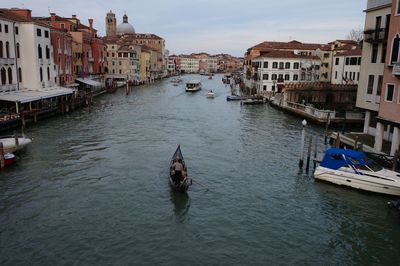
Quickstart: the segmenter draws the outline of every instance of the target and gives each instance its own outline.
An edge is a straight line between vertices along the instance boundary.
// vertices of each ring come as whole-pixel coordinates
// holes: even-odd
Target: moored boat
[[[243,100],[245,99],[238,95],[228,95],[226,98],[227,101],[238,101]]]
[[[383,168],[371,159],[368,158],[365,153],[359,151],[331,148],[326,151],[323,159],[320,164],[316,169],[314,173],[314,178],[340,185],[348,186],[354,188],[379,193],[400,196],[400,174]]]
[[[4,165],[7,166],[13,164],[16,160],[16,156],[12,153],[8,153],[4,154]]]
[[[25,148],[26,146],[32,142],[32,140],[28,138],[22,137],[15,139],[17,138],[13,138],[9,137],[11,138],[0,138],[0,142],[3,143],[3,150],[5,154],[8,153],[12,153]]]
[[[201,82],[198,80],[193,80],[191,81],[186,83],[186,92],[195,92],[201,90]]]
[[[186,192],[188,189],[192,184],[192,180],[187,175],[187,169],[179,144],[174,154],[171,159],[170,166],[170,174],[169,181],[171,186],[175,189],[184,192]],[[176,162],[180,163],[183,167],[182,171],[176,171],[175,168],[175,164]]]

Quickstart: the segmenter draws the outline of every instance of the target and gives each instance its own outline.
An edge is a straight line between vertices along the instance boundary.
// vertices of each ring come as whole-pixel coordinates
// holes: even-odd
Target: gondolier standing
[[[172,166],[172,170],[174,171],[174,180],[177,184],[180,180],[181,182],[184,178],[184,167],[182,163],[182,159],[179,158],[174,162]]]

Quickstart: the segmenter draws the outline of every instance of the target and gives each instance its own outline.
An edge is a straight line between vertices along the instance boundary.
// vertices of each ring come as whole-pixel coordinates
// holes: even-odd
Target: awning
[[[33,90],[35,89],[23,89],[15,91],[0,93],[0,101],[17,102],[22,103],[26,103],[54,97],[72,94],[77,90],[61,87],[47,87],[49,88],[44,88]]]
[[[99,87],[103,86],[102,83],[99,82],[88,78],[76,78],[76,81],[89,85],[95,87]]]

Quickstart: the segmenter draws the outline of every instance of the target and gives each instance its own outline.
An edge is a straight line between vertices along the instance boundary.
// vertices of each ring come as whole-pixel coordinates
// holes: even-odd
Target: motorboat
[[[214,98],[215,96],[215,94],[211,89],[206,95],[207,98]]]
[[[170,166],[170,175],[169,180],[171,187],[182,192],[186,192],[188,189],[192,184],[192,179],[188,177],[186,164],[181,151],[180,146],[179,144],[174,154],[171,159]],[[177,160],[181,162],[183,166],[183,170],[181,176],[177,176],[173,168],[175,162],[177,162]]]
[[[186,92],[195,92],[201,90],[201,82],[198,80],[193,80],[191,81],[186,83]]]
[[[379,193],[400,196],[400,173],[389,170],[383,168],[374,161],[366,156],[365,152],[334,148],[330,148],[325,152],[324,157],[320,164],[316,169],[314,173],[314,178],[320,180],[330,182],[339,185],[347,186],[358,189]]]
[[[0,141],[3,145],[3,151],[5,154],[8,153],[12,153],[17,151],[23,149],[33,141],[29,138],[24,137],[14,138],[10,137],[8,138],[0,138]]]
[[[182,79],[180,78],[176,78],[176,77],[172,79],[171,82],[172,83],[176,83],[174,84],[182,82]]]
[[[248,98],[243,100],[242,103],[242,104],[247,105],[254,105],[265,104],[266,102],[264,98],[262,97],[250,97]]]
[[[227,101],[239,101],[243,99],[245,99],[238,95],[228,95],[226,98]]]

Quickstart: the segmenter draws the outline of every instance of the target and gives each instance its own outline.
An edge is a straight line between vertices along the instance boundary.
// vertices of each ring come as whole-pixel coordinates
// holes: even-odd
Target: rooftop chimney
[[[51,21],[56,21],[56,13],[50,13],[51,17]]]
[[[73,19],[76,19],[77,17],[74,13],[72,16]]]

